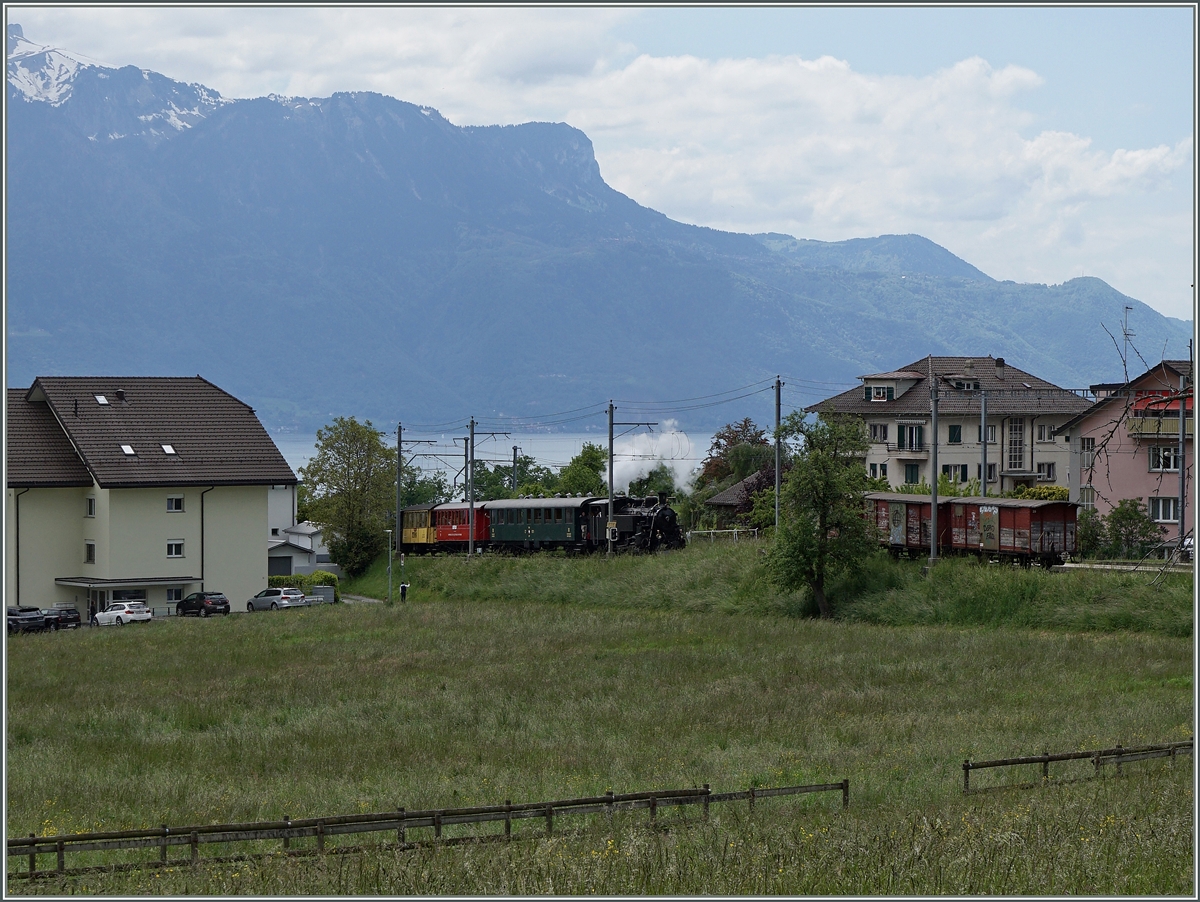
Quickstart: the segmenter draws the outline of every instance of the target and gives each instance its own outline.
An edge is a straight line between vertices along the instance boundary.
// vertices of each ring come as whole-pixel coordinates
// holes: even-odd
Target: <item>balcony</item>
[[[901,445],[890,443],[886,446],[890,455],[903,458],[920,459],[927,459],[929,454],[929,446],[923,443],[916,445]]]
[[[1179,437],[1179,421],[1177,417],[1138,417],[1130,416],[1125,419],[1126,430],[1129,435],[1137,437]],[[1194,437],[1194,418],[1188,416],[1185,420],[1186,437],[1190,439]]]

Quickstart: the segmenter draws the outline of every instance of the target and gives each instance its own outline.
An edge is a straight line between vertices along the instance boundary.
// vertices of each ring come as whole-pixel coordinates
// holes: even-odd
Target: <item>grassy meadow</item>
[[[1191,580],[1063,575],[945,563],[923,578],[918,567],[879,561],[842,592],[838,620],[808,619],[804,598],[778,596],[765,581],[758,544],[740,543],[643,558],[408,558],[409,603],[359,604],[9,638],[7,660],[7,828],[9,835],[57,833],[503,803],[711,784],[713,791],[850,779],[850,808],[843,813],[837,793],[714,806],[708,823],[693,809],[665,810],[653,831],[642,813],[561,820],[551,838],[529,821],[523,842],[254,861],[6,884],[9,892],[140,894],[812,893],[1187,894],[1193,892],[1193,762],[1142,762],[1092,779],[1089,763],[1054,765],[1048,787],[999,788],[1035,778],[1031,772],[976,771],[971,783],[991,790],[962,796],[962,760],[1188,739],[1194,732]],[[379,565],[345,593],[386,595],[386,573]]]

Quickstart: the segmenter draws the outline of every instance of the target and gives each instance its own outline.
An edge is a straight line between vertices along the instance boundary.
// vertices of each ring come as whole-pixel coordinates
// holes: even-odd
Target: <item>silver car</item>
[[[110,603],[106,609],[94,615],[91,622],[96,626],[113,625],[119,626],[133,622],[150,622],[152,618],[152,613],[143,602],[128,602],[122,601]]]
[[[246,602],[246,612],[251,613],[256,611],[273,610],[304,606],[308,606],[308,600],[300,590],[293,588],[267,588]]]

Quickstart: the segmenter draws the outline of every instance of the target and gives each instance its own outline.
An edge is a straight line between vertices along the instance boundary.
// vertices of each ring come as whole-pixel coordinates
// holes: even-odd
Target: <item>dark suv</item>
[[[45,628],[51,631],[56,631],[60,629],[72,629],[81,627],[81,617],[79,611],[72,606],[65,606],[61,607],[57,605],[50,609],[42,609],[42,613],[45,619]]]
[[[219,614],[226,615],[230,613],[230,604],[226,596],[219,592],[197,592],[189,595],[177,603],[176,616],[184,616],[192,614],[206,618],[212,614]]]
[[[47,628],[45,618],[40,609],[33,607],[7,607],[7,634],[42,631]]]

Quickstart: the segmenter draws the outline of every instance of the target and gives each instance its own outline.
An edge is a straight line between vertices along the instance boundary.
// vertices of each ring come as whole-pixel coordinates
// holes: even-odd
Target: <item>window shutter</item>
[[[918,425],[916,428],[915,448],[920,449],[924,447],[923,434],[923,426]]]
[[[868,401],[872,400],[872,391],[870,385],[864,385],[864,400]]]
[[[905,436],[906,430],[903,425],[898,424],[897,437],[897,450],[905,450]]]
[[[886,389],[886,401],[894,401],[894,387],[889,385]]]

